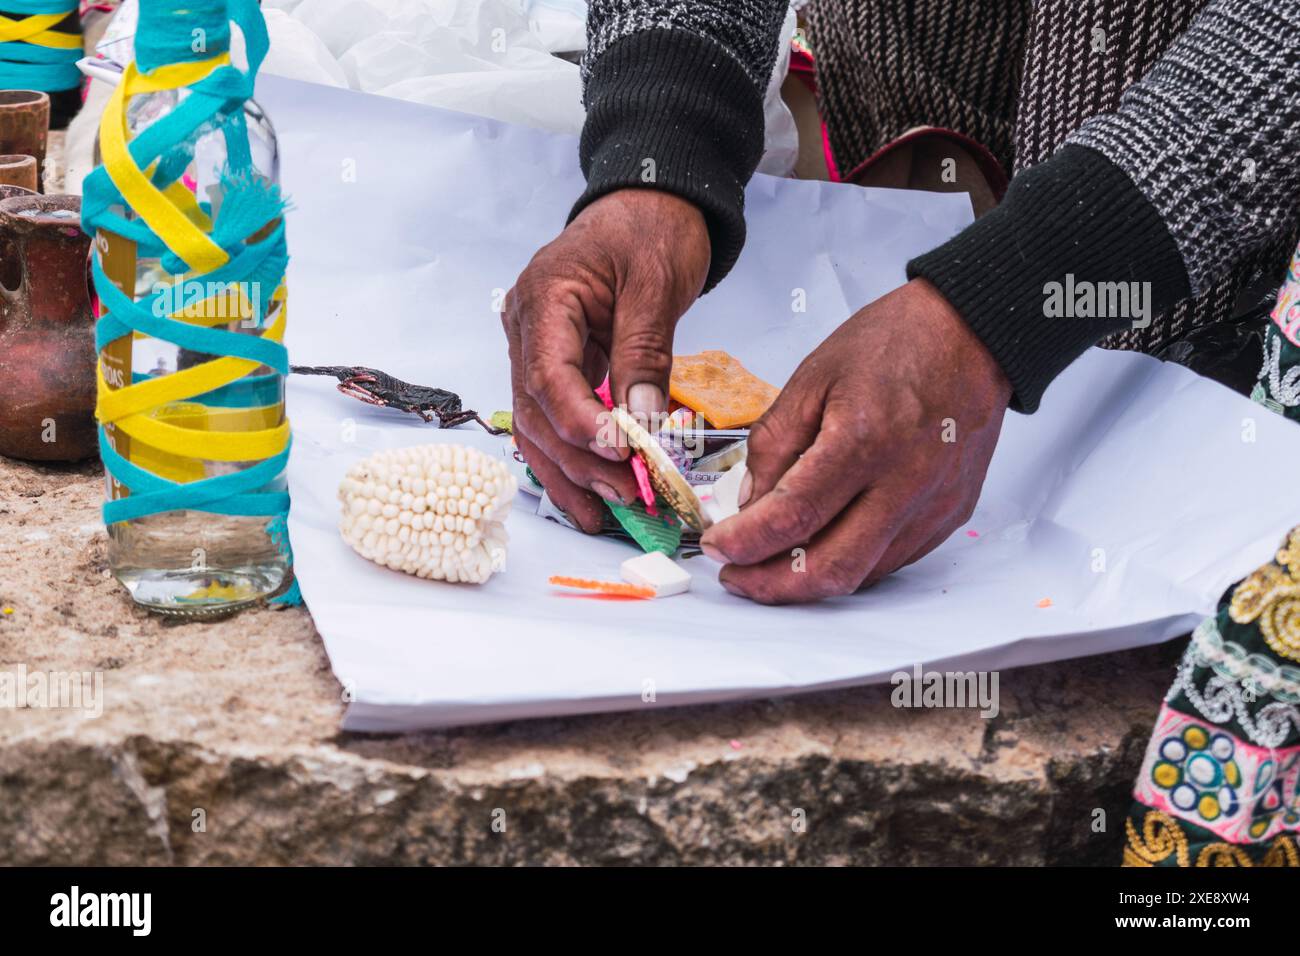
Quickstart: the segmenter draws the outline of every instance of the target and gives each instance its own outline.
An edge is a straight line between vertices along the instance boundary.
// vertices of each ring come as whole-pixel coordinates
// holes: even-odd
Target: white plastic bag
[[[579,133],[585,118],[577,56],[585,47],[586,3],[581,0],[267,0],[262,5],[272,43],[263,73],[398,98],[562,133]],[[765,150],[758,171],[789,176],[797,155],[797,135],[793,118],[779,95],[789,64],[789,46],[797,21],[792,7],[784,21],[777,62],[765,96]],[[102,59],[81,61],[84,72],[109,81],[130,61],[138,9],[138,0],[124,0],[96,51]],[[240,43],[232,44],[238,58]]]
[[[378,27],[357,9],[370,6],[371,0],[303,0],[294,14],[323,31],[326,42],[336,53],[353,89],[474,114],[556,132],[578,133],[584,120],[578,66],[552,55],[531,31],[529,19],[519,5],[505,0],[394,0],[388,4],[387,20]]]
[[[261,69],[268,73],[336,87],[349,87],[348,77],[336,59],[315,32],[282,10],[263,9],[269,33],[274,39]]]

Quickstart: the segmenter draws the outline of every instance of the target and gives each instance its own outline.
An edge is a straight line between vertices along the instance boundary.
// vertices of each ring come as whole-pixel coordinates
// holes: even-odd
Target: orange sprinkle
[[[553,575],[547,581],[553,585],[595,591],[606,594],[627,597],[650,599],[656,597],[656,592],[652,589],[619,582],[613,582],[557,575]]]
[[[1053,601],[1049,598],[1041,598],[1037,603],[1037,607],[1042,608],[1052,607]]]

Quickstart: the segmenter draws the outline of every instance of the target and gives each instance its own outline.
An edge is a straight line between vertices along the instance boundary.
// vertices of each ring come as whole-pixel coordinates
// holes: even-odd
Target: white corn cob
[[[421,577],[454,582],[482,583],[506,566],[507,535],[504,525],[516,491],[516,482],[503,462],[470,447],[451,444],[430,444],[379,452],[353,465],[340,485],[342,538],[359,554],[379,564]]]

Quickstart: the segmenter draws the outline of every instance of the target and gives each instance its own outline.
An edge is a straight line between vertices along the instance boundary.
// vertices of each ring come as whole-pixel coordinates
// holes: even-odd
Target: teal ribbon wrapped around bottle
[[[100,124],[100,149],[105,162],[85,179],[81,222],[89,234],[105,233],[135,242],[137,258],[157,258],[167,273],[185,280],[134,300],[106,277],[98,244],[90,268],[101,306],[95,336],[100,350],[137,333],[210,357],[206,362],[159,377],[136,376],[123,387],[109,387],[100,366],[98,414],[102,457],[109,474],[129,493],[103,505],[106,524],[177,510],[270,518],[266,529],[282,552],[291,556],[285,524],[290,501],[287,492],[266,490],[280,480],[289,455],[290,423],[240,432],[205,431],[167,423],[153,412],[178,403],[235,409],[266,404],[268,377],[251,374],[263,366],[287,376],[289,359],[282,343],[287,313],[283,283],[288,261],[281,194],[254,169],[243,110],[270,42],[256,0],[155,0],[143,6],[134,64],[126,69]],[[191,481],[175,481],[152,472],[118,453],[103,430],[105,426],[177,458],[243,463],[239,470]],[[194,184],[184,182],[199,138],[214,126],[225,130],[226,166],[220,171],[221,199],[218,208],[194,195]],[[184,90],[176,106],[131,139],[126,139],[126,111],[132,95]],[[200,289],[200,306],[229,300],[239,303],[242,327],[260,334],[232,331],[225,309],[190,310],[196,303],[177,301],[177,289]],[[241,71],[229,62],[230,18],[243,33],[249,69]],[[300,602],[296,584],[277,601]]]
[[[28,89],[49,92],[58,92],[76,88],[82,80],[76,64],[83,55],[77,0],[0,0],[0,89]]]

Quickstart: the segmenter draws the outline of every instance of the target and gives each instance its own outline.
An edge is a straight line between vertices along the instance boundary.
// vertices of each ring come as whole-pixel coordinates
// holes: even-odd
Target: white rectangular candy
[[[656,551],[625,560],[621,566],[621,573],[624,580],[630,584],[651,588],[656,591],[656,597],[664,597],[687,592],[690,587],[691,575],[662,552]]]

